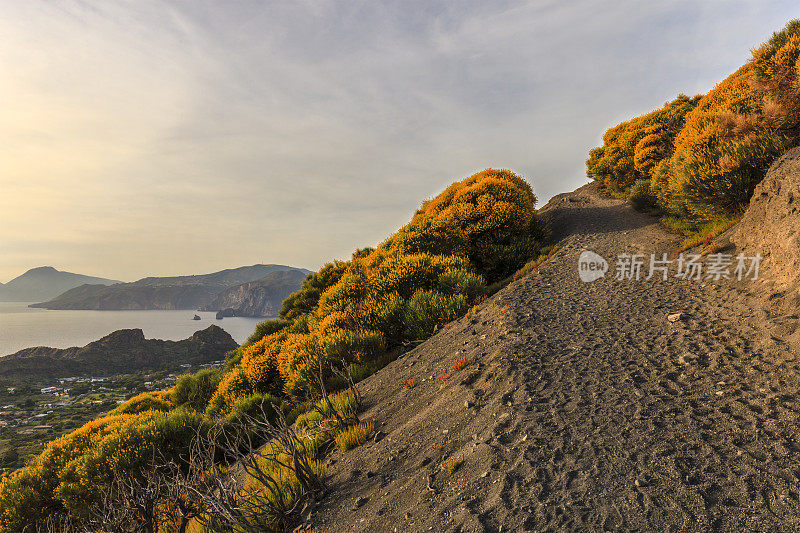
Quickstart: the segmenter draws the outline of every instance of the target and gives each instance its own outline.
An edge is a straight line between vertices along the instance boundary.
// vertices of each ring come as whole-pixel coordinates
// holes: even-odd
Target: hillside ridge
[[[769,530],[800,527],[800,501],[792,488],[798,481],[794,468],[800,448],[790,427],[800,406],[800,367],[777,326],[791,318],[771,314],[769,281],[614,280],[614,258],[621,253],[673,253],[681,239],[660,226],[657,218],[633,211],[626,202],[604,196],[591,184],[555,197],[541,211],[549,216],[561,248],[534,273],[509,285],[463,318],[359,384],[367,408],[362,418],[374,419],[379,436],[356,452],[334,453],[328,463],[332,494],[305,512],[306,524],[344,531],[429,531],[610,530]],[[594,251],[610,262],[610,272],[600,280],[585,284],[578,279],[577,258],[584,249]],[[469,366],[442,382],[439,378],[459,357],[467,357]],[[450,476],[442,469],[443,461],[463,456],[464,464]],[[420,383],[412,389],[403,388],[402,381],[415,377]],[[681,313],[674,323],[667,316]]]
[[[196,309],[206,306],[219,294],[229,288],[261,279],[272,272],[283,271],[298,271],[308,275],[308,270],[284,265],[268,264],[259,264],[214,272],[209,274],[163,277],[148,277],[129,283],[122,283],[111,286],[88,284],[73,288],[55,297],[48,301],[34,304],[29,307],[50,309],[127,310],[154,309],[168,310],[183,309]]]
[[[39,301],[55,297],[64,292],[73,288],[85,284],[110,285],[122,282],[115,280],[56,270],[53,266],[43,266],[30,269],[21,275],[4,284],[0,283],[0,301],[17,301],[24,302]]]

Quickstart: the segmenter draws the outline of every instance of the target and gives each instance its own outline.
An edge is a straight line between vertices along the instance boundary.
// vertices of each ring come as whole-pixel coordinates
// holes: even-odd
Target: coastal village
[[[204,364],[182,364],[179,371],[170,372],[165,371],[107,376],[74,376],[58,378],[50,382],[10,382],[0,385],[0,472],[22,466],[28,458],[40,452],[44,442],[68,432],[105,413],[141,392],[170,389],[182,374],[203,368],[219,366],[224,361],[215,361]]]

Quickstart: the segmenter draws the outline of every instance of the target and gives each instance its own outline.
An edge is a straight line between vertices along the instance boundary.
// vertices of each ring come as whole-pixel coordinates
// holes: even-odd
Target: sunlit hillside
[[[453,184],[433,200],[425,201],[409,223],[376,248],[357,250],[349,261],[330,263],[307,277],[300,291],[284,301],[280,319],[263,322],[243,347],[229,353],[224,371],[204,370],[180,379],[173,390],[140,394],[103,417],[49,444],[40,456],[25,467],[4,477],[0,486],[0,528],[9,532],[42,526],[47,519],[91,522],[120,477],[135,479],[152,466],[154,449],[162,461],[179,461],[197,433],[233,427],[243,418],[271,411],[273,404],[291,421],[314,414],[314,404],[322,395],[320,378],[328,391],[340,389],[348,384],[333,371],[343,368],[356,382],[467,311],[530,260],[536,260],[545,242],[546,226],[535,211],[536,198],[527,182],[511,171],[490,169]],[[348,424],[339,423],[313,442],[314,449],[350,430]],[[293,493],[284,471],[275,474],[287,494]],[[180,513],[168,506],[163,511],[170,521]]]

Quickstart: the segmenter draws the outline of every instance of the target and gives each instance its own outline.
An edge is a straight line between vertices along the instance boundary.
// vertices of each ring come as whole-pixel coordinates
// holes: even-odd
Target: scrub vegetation
[[[320,459],[335,446],[345,451],[365,443],[374,430],[373,422],[358,420],[359,396],[354,384],[458,317],[462,316],[491,291],[486,285],[507,281],[520,267],[542,255],[547,234],[544,222],[535,212],[536,199],[529,185],[512,171],[488,169],[451,185],[438,196],[424,202],[409,222],[377,247],[357,250],[348,261],[333,261],[306,278],[300,290],[285,300],[278,319],[264,321],[241,347],[227,355],[223,369],[208,369],[181,377],[172,389],[141,393],[101,417],[47,444],[41,454],[0,480],[0,531],[43,530],[47,523],[103,525],[97,519],[122,506],[107,505],[110,497],[118,502],[131,500],[130,487],[158,487],[147,524],[177,524],[181,527],[280,529],[290,523],[304,498],[324,489],[325,472]],[[216,483],[214,495],[227,491],[228,501],[203,500],[202,511],[182,521],[178,503],[187,499],[164,500],[168,487],[184,486],[183,496],[210,497],[203,484]],[[216,435],[215,454],[194,453],[195,462],[187,460],[187,450],[195,450]],[[238,486],[226,470],[243,464],[248,474]],[[206,474],[199,475],[197,461],[202,457]],[[162,481],[166,471],[172,481]]]

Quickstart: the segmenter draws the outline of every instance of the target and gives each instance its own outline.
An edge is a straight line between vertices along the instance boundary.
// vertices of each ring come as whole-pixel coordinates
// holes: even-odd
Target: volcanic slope
[[[675,252],[681,238],[665,231],[654,217],[635,212],[623,201],[602,196],[592,184],[554,198],[542,211],[549,214],[560,249],[534,273],[509,285],[469,314],[359,384],[366,405],[363,417],[376,422],[376,437],[358,449],[333,453],[328,460],[330,495],[304,510],[305,523],[333,531],[522,531],[527,530],[758,531],[800,530],[800,443],[796,442],[800,373],[791,342],[781,332],[796,331],[798,318],[770,307],[768,283],[760,281],[614,280],[615,259],[618,254]],[[589,249],[609,259],[609,273],[600,280],[583,284],[577,273],[578,255]],[[442,467],[449,459],[464,460],[451,475]],[[464,356],[469,364],[456,373],[451,365]],[[414,378],[417,386],[405,389],[402,381]],[[680,320],[669,322],[668,314],[682,313]]]

